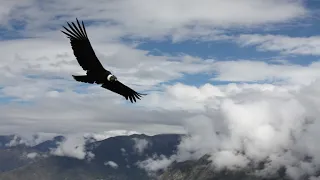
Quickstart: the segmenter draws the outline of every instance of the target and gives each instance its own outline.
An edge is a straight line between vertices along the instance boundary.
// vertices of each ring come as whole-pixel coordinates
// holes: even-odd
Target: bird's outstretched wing
[[[136,99],[140,99],[143,95],[148,95],[146,94],[142,94],[135,91],[130,88],[119,81],[118,80],[116,81],[106,81],[102,84],[101,88],[102,87],[109,90],[119,94],[125,97],[127,101],[129,98],[132,103],[134,102],[132,101],[136,102]]]
[[[82,22],[82,28],[78,20],[76,18],[78,27],[72,21],[72,26],[68,21],[67,23],[70,29],[67,28],[63,26],[63,27],[67,32],[61,30],[62,33],[66,34],[70,41],[73,51],[74,54],[79,64],[83,69],[83,70],[96,72],[98,71],[105,72],[104,68],[98,59],[93,49],[87,36],[86,30],[83,21]]]

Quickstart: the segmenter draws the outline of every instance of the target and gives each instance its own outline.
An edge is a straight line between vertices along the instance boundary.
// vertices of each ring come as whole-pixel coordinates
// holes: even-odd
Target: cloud
[[[32,159],[36,158],[39,154],[35,152],[31,152],[33,153],[29,153],[25,156],[28,156],[26,157]]]
[[[150,144],[148,140],[144,139],[133,138],[134,142],[135,142],[134,147],[135,151],[140,154],[142,154],[144,151]]]
[[[57,148],[52,150],[51,153],[53,155],[60,156],[64,156],[71,157],[79,159],[85,159],[88,154],[88,158],[90,159],[93,157],[93,153],[86,152],[84,145],[85,147],[85,139],[79,135],[77,136],[74,134],[67,136],[65,141],[61,142]]]
[[[166,168],[173,160],[181,161],[199,158],[206,154],[210,154],[215,168],[242,168],[251,163],[267,160],[266,168],[259,173],[266,175],[273,172],[283,165],[288,168],[287,174],[296,177],[306,173],[313,175],[319,162],[318,154],[320,148],[315,145],[319,125],[320,101],[319,96],[320,90],[318,86],[319,79],[307,84],[302,83],[286,84],[231,84],[215,86],[208,84],[198,87],[178,83],[167,87],[164,92],[151,95],[146,101],[151,103],[149,108],[155,109],[163,107],[163,114],[151,114],[147,117],[162,118],[152,122],[148,127],[157,127],[151,124],[157,122],[165,124],[169,122],[167,118],[163,118],[168,112],[174,121],[173,114],[180,111],[188,112],[189,114],[175,123],[182,125],[190,136],[182,141],[177,154],[171,157],[154,157],[137,164],[141,167],[151,171]],[[74,148],[84,143],[83,139],[71,140],[58,148],[61,154],[74,157],[84,158],[86,154],[81,147]],[[130,131],[114,131],[91,135],[102,139],[110,135],[125,134],[130,134]],[[135,113],[130,113],[131,117],[126,122],[119,118],[126,125],[131,121],[138,122],[139,115],[135,121]],[[305,155],[312,157],[312,161],[307,163],[304,159]],[[118,106],[111,109],[114,115]],[[61,114],[61,123],[65,115]],[[59,115],[54,119],[59,121]],[[106,106],[101,109],[106,111]],[[177,117],[183,117],[180,113]],[[141,108],[137,112],[142,112]],[[66,95],[63,99],[67,100]],[[145,123],[149,121],[141,121]]]
[[[318,73],[320,65],[319,62],[313,62],[306,66],[302,65],[294,64],[290,63],[282,64],[270,64],[266,62],[259,61],[240,60],[236,61],[220,61],[216,62],[216,72],[219,74],[211,80],[229,81],[240,82],[258,82],[256,81],[272,83],[309,84],[319,78],[319,74]]]
[[[57,148],[51,149],[50,155],[60,156],[64,156],[71,157],[79,159],[85,159],[89,161],[93,159],[96,156],[91,152],[86,150],[86,149],[85,145],[88,143],[97,141],[101,141],[109,138],[112,137],[125,135],[140,134],[142,133],[140,133],[132,131],[120,130],[114,130],[110,131],[106,131],[99,133],[74,133],[66,134],[65,136],[65,140],[61,142],[59,142]],[[135,146],[136,147],[138,151],[142,153],[143,149],[148,144],[144,144],[145,142],[141,140],[137,140]],[[10,143],[11,146],[14,146],[18,144],[22,144],[22,142],[17,142],[16,138],[14,138]],[[29,142],[28,146],[33,146],[37,144],[30,144]],[[122,148],[121,150],[124,154],[126,150]],[[30,154],[31,157],[35,154]]]
[[[9,134],[16,132],[27,134],[31,132],[52,132],[60,134],[87,132],[97,133],[110,130],[119,129],[153,134],[166,132],[171,133],[179,133],[184,132],[181,120],[188,117],[194,113],[185,111],[194,108],[194,102],[200,106],[206,97],[202,97],[195,102],[191,100],[187,103],[183,102],[182,92],[180,102],[160,104],[162,90],[166,88],[165,83],[177,81],[187,75],[210,74],[219,73],[219,80],[243,80],[249,77],[251,81],[264,79],[274,76],[284,78],[292,75],[291,71],[284,75],[277,74],[278,69],[269,71],[256,76],[248,73],[253,69],[243,68],[236,73],[232,73],[236,65],[224,64],[212,59],[204,59],[183,53],[179,55],[152,55],[149,50],[138,49],[137,45],[145,40],[140,38],[160,39],[171,37],[175,41],[182,41],[191,39],[230,38],[224,34],[224,29],[241,28],[245,26],[250,28],[271,23],[284,23],[307,16],[309,12],[304,6],[302,1],[290,1],[284,0],[278,1],[246,0],[227,2],[219,0],[212,1],[204,0],[199,2],[187,1],[179,1],[147,2],[143,0],[135,1],[130,0],[120,1],[99,1],[90,3],[83,1],[58,1],[43,3],[31,0],[25,0],[22,4],[5,2],[6,12],[2,14],[2,18],[7,20],[0,22],[4,28],[19,35],[19,39],[11,38],[0,41],[0,53],[3,60],[0,65],[0,98],[10,99],[10,104],[0,105],[1,119],[0,134]],[[105,67],[115,73],[122,82],[138,91],[148,91],[149,95],[141,101],[135,107],[124,105],[121,97],[95,85],[89,86],[73,81],[71,75],[84,73],[74,58],[68,39],[59,31],[62,25],[66,25],[65,21],[74,21],[76,17],[85,21],[89,37],[97,55]],[[298,81],[302,81],[310,77],[316,77],[316,68],[303,77],[297,74]],[[122,38],[136,37],[138,42],[123,42]],[[264,68],[270,65],[251,64],[252,66]],[[14,26],[13,22],[21,22],[20,26]],[[217,88],[210,89],[203,88],[206,92]],[[170,102],[170,96],[163,96]]]
[[[256,46],[259,51],[276,51],[280,52],[284,54],[305,55],[312,55],[316,56],[320,55],[320,47],[319,49],[320,41],[320,37],[318,36],[302,37],[292,37],[284,35],[271,35],[249,34],[244,34],[239,36],[236,40],[236,42],[242,46]]]
[[[162,155],[158,156],[154,156],[151,158],[145,159],[147,160],[137,162],[136,164],[139,168],[144,169],[148,172],[155,172],[162,169],[166,169],[173,161]]]
[[[87,132],[100,134],[102,138],[107,137],[100,132],[121,129],[128,133],[135,132],[150,134],[165,133],[184,133],[182,120],[200,112],[204,112],[209,108],[214,108],[220,103],[213,104],[209,102],[216,98],[225,98],[232,93],[262,88],[267,92],[278,91],[279,97],[286,96],[287,90],[294,90],[301,85],[307,85],[318,79],[319,63],[315,62],[307,66],[288,64],[269,64],[265,62],[243,60],[229,61],[207,60],[184,55],[184,61],[168,61],[156,60],[154,65],[167,64],[162,70],[175,73],[181,71],[181,77],[185,72],[193,73],[206,72],[215,74],[214,81],[230,81],[236,83],[246,81],[252,83],[260,82],[281,84],[289,86],[274,86],[270,84],[241,85],[231,84],[227,86],[213,86],[208,83],[200,88],[180,83],[169,85],[161,85],[157,83],[157,89],[152,89],[156,86],[149,86],[152,82],[151,78],[149,85],[143,85],[139,87],[145,89],[151,88],[146,97],[133,106],[123,105],[123,99],[118,95],[105,90],[96,85],[86,86],[81,86],[75,82],[62,78],[51,79],[44,77],[24,77],[21,83],[6,85],[1,89],[2,95],[16,98],[16,103],[1,105],[0,112],[2,120],[0,130],[1,134],[9,134],[16,132],[27,134],[31,132],[46,132],[60,134]],[[136,77],[131,75],[123,75],[124,79]],[[19,102],[29,103],[27,107]],[[142,81],[137,78],[136,84]],[[124,82],[130,85],[130,80]],[[162,84],[167,80],[161,80]],[[16,81],[8,81],[9,84]],[[142,80],[146,76],[141,76]]]
[[[0,52],[5,60],[0,66],[2,86],[6,86],[2,91],[5,95],[27,99],[32,99],[37,95],[43,94],[50,90],[74,88],[81,84],[72,80],[72,74],[84,74],[84,72],[78,64],[74,56],[68,40],[61,37],[54,40],[47,38],[40,40],[25,40],[27,39],[0,42]],[[149,89],[164,82],[180,78],[185,74],[195,74],[209,71],[211,60],[203,61],[199,58],[186,55],[174,56],[160,56],[148,55],[149,51],[136,49],[130,45],[126,45],[119,42],[110,42],[96,43],[93,40],[92,44],[98,56],[105,68],[116,74],[122,82],[137,90],[144,90]],[[93,33],[88,30],[89,36]]]
[[[124,154],[126,153],[126,150],[123,148],[120,149],[123,155]]]
[[[2,42],[1,52],[5,60],[0,66],[2,78],[0,92],[1,98],[12,98],[12,104],[0,105],[3,119],[0,129],[1,134],[9,134],[13,132],[53,132],[61,134],[69,133],[73,131],[92,132],[100,132],[108,130],[121,129],[132,131],[136,131],[148,129],[150,133],[159,133],[160,128],[173,132],[180,132],[181,127],[173,127],[177,124],[179,111],[166,115],[166,112],[147,109],[140,109],[123,106],[123,99],[118,95],[110,92],[95,85],[85,85],[72,80],[71,74],[84,74],[73,56],[69,43],[65,40],[64,46],[61,40],[53,40],[49,38],[41,41],[16,40],[8,42]],[[116,74],[122,82],[138,91],[147,90],[162,89],[161,83],[180,78],[187,74],[193,74],[210,71],[210,60],[202,62],[202,59],[186,55],[178,56],[157,56],[147,55],[148,51],[135,49],[131,46],[118,43],[104,42],[100,47],[110,45],[109,51],[99,54],[99,49],[96,51],[105,66]],[[168,118],[169,125],[174,125],[171,127],[162,123],[160,117]],[[127,63],[128,55],[132,61],[131,67]],[[130,129],[125,129],[129,126],[125,123],[133,124]],[[124,109],[132,115],[123,113]],[[19,103],[28,103],[29,107]],[[14,50],[19,53],[11,55]],[[59,49],[65,47],[61,52]],[[137,119],[141,124],[135,122]],[[99,47],[99,43],[94,46]],[[133,116],[137,116],[135,121]]]
[[[77,17],[81,19],[105,22],[102,26],[98,25],[105,36],[114,37],[129,36],[156,39],[162,39],[169,36],[176,38],[181,38],[182,36],[203,37],[212,35],[212,29],[220,28],[241,27],[253,27],[260,25],[279,23],[283,23],[308,16],[310,12],[304,6],[303,1],[299,0],[289,1],[291,0],[270,0],[266,1],[260,0],[244,0],[238,1],[234,0],[230,1],[216,0],[186,1],[180,0],[171,1],[167,0],[159,2],[154,0],[153,1],[139,0],[104,1],[88,2],[83,0],[79,1],[70,1],[66,3],[60,0],[48,3],[38,3],[37,1],[27,0],[22,3],[6,3],[6,8],[5,13],[2,13],[2,19],[6,20],[1,22],[5,26],[11,27],[10,20],[21,21],[26,31],[18,31],[20,34],[35,35],[34,32],[45,32],[48,28],[52,28],[64,21],[74,19]],[[107,32],[103,31],[101,27],[108,28]],[[102,32],[97,34],[101,37]],[[38,34],[36,36],[43,36]]]
[[[23,133],[19,135],[15,134],[13,138],[10,142],[5,145],[8,147],[16,146],[18,145],[35,146],[45,141],[50,140],[54,137],[58,135],[54,133],[44,133],[40,132],[32,134],[29,132],[25,134]]]
[[[141,133],[134,131],[118,130],[113,130],[109,131],[105,131],[100,133],[87,133],[83,136],[88,139],[88,138],[92,138],[96,140],[97,141],[101,141],[108,138],[118,136],[126,136],[134,134],[141,134]]]
[[[115,169],[117,169],[119,167],[118,164],[112,161],[109,161],[104,163],[105,166],[109,166]]]
[[[189,136],[183,139],[178,147],[178,152],[171,157],[161,158],[155,158],[144,162],[144,167],[150,170],[157,170],[168,166],[163,166],[154,169],[154,164],[171,164],[169,162],[177,161],[179,162],[191,159],[198,159],[204,155],[209,154],[215,168],[227,168],[231,169],[240,168],[249,168],[260,162],[265,162],[266,167],[257,174],[265,176],[276,172],[282,165],[287,168],[286,174],[293,178],[298,178],[304,175],[316,175],[319,163],[319,154],[320,146],[317,146],[318,129],[320,128],[319,109],[320,101],[319,96],[320,90],[318,85],[319,79],[308,85],[303,85],[293,88],[288,85],[254,84],[232,84],[215,87],[219,89],[221,93],[211,94],[213,91],[202,91],[203,87],[198,87],[198,93],[193,93],[194,97],[190,97],[186,96],[186,102],[190,99],[200,99],[207,96],[206,101],[201,101],[203,108],[197,108],[201,105],[194,104],[195,109],[202,113],[186,120],[184,126]],[[179,96],[181,91],[187,92],[193,89],[197,90],[195,87],[176,85],[169,89],[176,89],[181,88],[180,91],[176,90],[172,91],[178,97],[172,101],[180,101]],[[312,159],[306,160],[307,156]],[[212,85],[205,85],[209,87]]]

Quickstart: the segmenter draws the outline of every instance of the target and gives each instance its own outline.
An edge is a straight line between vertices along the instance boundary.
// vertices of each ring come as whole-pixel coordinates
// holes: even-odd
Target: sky
[[[181,142],[179,154],[169,159],[162,159],[167,162],[171,160],[197,158],[204,154],[211,154],[216,167],[245,167],[250,160],[258,161],[265,158],[271,159],[269,171],[276,167],[284,164],[289,168],[292,176],[297,177],[304,173],[294,173],[298,169],[313,175],[315,167],[320,163],[320,147],[317,142],[318,132],[320,125],[320,64],[319,60],[320,50],[320,15],[320,2],[316,0],[167,0],[100,0],[88,1],[82,0],[56,1],[25,0],[15,1],[1,0],[0,15],[0,134],[21,134],[27,136],[31,134],[58,134],[69,135],[86,133],[101,134],[108,132],[136,132],[148,134],[171,133],[187,133],[191,136]],[[72,75],[85,74],[74,57],[69,40],[60,30],[69,22],[75,22],[76,18],[84,22],[91,44],[104,67],[116,75],[120,81],[139,92],[149,94],[135,104],[128,103],[124,97],[106,90],[97,85],[82,84],[73,80]],[[315,158],[312,162],[303,164],[301,158],[304,154]],[[245,151],[245,155],[236,154],[237,149]],[[154,160],[146,164],[151,168]]]

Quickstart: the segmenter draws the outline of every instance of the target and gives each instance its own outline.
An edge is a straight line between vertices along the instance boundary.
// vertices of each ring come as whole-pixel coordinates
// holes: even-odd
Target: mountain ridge
[[[48,180],[73,179],[82,180],[134,180],[138,179],[143,180],[244,180],[291,180],[286,174],[286,168],[280,167],[276,173],[266,177],[260,177],[253,173],[256,170],[261,169],[266,162],[242,169],[234,170],[225,169],[216,170],[210,159],[210,155],[203,155],[200,159],[188,160],[177,162],[173,157],[177,154],[182,138],[186,136],[182,134],[163,134],[151,136],[143,134],[133,134],[131,135],[123,135],[111,137],[101,140],[95,140],[91,137],[81,137],[83,142],[76,138],[57,136],[49,140],[47,140],[33,146],[29,146],[25,144],[16,144],[12,146],[4,146],[0,147],[0,180],[16,180],[20,179],[29,180],[37,179]],[[152,165],[161,166],[165,166],[157,161],[157,157],[164,157],[170,160],[170,164],[164,169],[160,169],[153,171],[149,171],[152,167],[145,168]],[[12,135],[7,137],[1,136],[0,143],[7,144],[15,138]],[[302,180],[312,180],[305,176]],[[147,163],[152,160],[154,164]]]

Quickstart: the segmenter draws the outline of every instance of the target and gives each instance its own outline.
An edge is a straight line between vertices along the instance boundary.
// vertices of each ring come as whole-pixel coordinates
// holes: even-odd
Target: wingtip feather
[[[66,24],[67,24],[69,28],[68,28],[64,26],[61,26],[69,33],[67,33],[63,31],[62,32],[68,36],[76,39],[87,39],[87,35],[84,28],[83,30],[79,22],[78,18],[76,18],[77,23],[79,27],[76,26],[74,22],[66,22]],[[82,20],[83,29],[84,27],[83,21]]]

